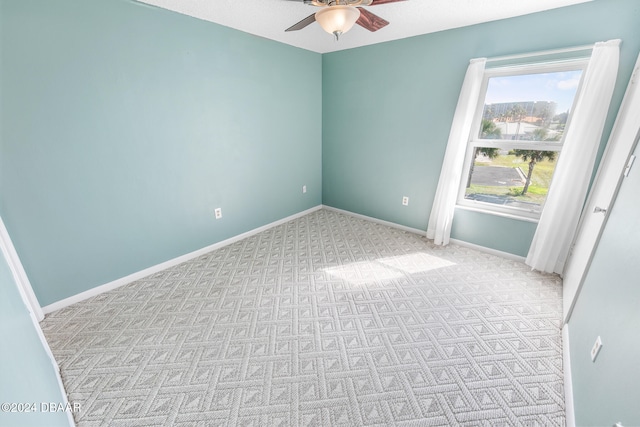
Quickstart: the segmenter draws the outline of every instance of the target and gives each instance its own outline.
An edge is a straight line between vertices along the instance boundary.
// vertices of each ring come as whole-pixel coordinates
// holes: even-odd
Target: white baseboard
[[[576,427],[573,396],[572,383],[569,336],[569,324],[564,324],[562,331],[563,364],[564,383],[565,401],[565,413],[566,419],[565,423],[566,427]]]
[[[426,237],[426,230],[422,230],[409,227],[383,220],[352,212],[329,206],[323,205],[323,208],[329,210],[337,212],[374,222],[420,235]],[[524,262],[526,258],[524,257],[482,246],[456,239],[450,239],[450,242],[460,246],[468,247],[483,252],[509,259],[521,262]]]
[[[395,223],[375,218],[360,214],[345,210],[325,205],[321,206],[325,209],[341,213],[380,224],[399,229],[409,232],[421,235],[426,237],[426,230],[422,230],[409,227],[405,226]]]
[[[460,246],[471,248],[483,252],[509,259],[520,262],[525,262],[526,258],[521,256],[516,255],[509,253],[471,243],[456,239],[450,239],[450,242]]]
[[[293,220],[318,210],[323,209],[341,213],[420,235],[426,237],[426,231],[375,218],[326,205],[319,205],[312,208],[230,238],[176,258],[164,262],[96,287],[48,305],[42,308],[43,313],[47,314],[108,291],[112,290],[184,262],[233,243],[289,221]],[[451,238],[452,243],[513,260],[524,262],[525,258],[515,255]]]
[[[76,303],[136,281],[148,276],[192,259],[259,233],[266,230],[322,209],[322,204],[314,207],[268,224],[238,235],[181,256],[169,260],[96,287],[48,305],[42,308],[45,315]]]

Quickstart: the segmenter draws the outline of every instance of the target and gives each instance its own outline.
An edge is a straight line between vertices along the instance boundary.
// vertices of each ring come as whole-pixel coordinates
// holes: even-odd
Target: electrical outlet
[[[408,206],[409,202],[409,197],[405,196],[402,199],[402,205],[407,206]]]
[[[592,362],[595,362],[595,360],[603,344],[600,336],[598,336],[591,350],[591,356]]]
[[[306,193],[307,189],[306,185],[303,185],[302,188],[302,193]]]
[[[215,218],[218,219],[222,218],[222,213],[221,208],[216,208],[214,212],[215,212]]]

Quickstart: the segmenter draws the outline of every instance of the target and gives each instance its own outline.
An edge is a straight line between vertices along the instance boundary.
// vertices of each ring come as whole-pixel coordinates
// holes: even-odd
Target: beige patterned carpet
[[[41,325],[60,367],[70,401],[82,404],[82,412],[75,414],[79,426],[215,425],[296,426],[343,426],[404,425],[427,426],[564,426],[561,332],[561,281],[557,276],[537,274],[524,264],[458,246],[436,247],[423,237],[329,210],[320,210],[144,279],[48,315]]]

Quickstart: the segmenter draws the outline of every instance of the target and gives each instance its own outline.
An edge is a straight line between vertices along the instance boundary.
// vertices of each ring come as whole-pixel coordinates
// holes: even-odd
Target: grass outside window
[[[465,192],[465,199],[482,200],[483,196],[495,197],[497,202],[501,200],[506,204],[513,202],[522,202],[539,208],[544,204],[551,182],[557,159],[550,161],[546,159],[536,163],[531,177],[531,181],[526,193],[522,195],[529,164],[521,157],[509,152],[509,154],[502,154],[492,159],[480,156],[474,163],[470,183]],[[521,177],[518,181],[509,181],[496,179],[495,183],[480,182],[476,177],[487,172],[482,168],[494,168],[494,173],[500,175],[501,171],[495,168],[505,168],[504,175]],[[516,176],[512,171],[518,172]]]

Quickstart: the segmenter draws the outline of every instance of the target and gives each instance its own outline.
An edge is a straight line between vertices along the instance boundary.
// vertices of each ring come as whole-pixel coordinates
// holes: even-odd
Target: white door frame
[[[26,303],[28,309],[34,316],[38,322],[44,320],[44,314],[40,305],[33,291],[32,287],[12,242],[7,230],[1,217],[0,218],[0,248],[8,264],[15,281],[17,283],[20,294],[22,298]]]
[[[585,204],[573,245],[563,273],[563,323],[566,324],[569,320],[588,271],[598,243],[623,179],[625,169],[628,164],[637,144],[640,131],[640,54],[629,82],[615,122],[590,192]]]
[[[1,217],[0,218],[0,248],[8,264],[21,297],[27,309],[35,331],[53,367],[57,382],[61,393],[62,403],[65,407],[69,407],[69,403],[68,396],[61,378],[60,369],[41,329],[39,322],[44,319],[44,314],[34,293],[25,271],[16,252],[7,230]],[[70,427],[76,426],[72,411],[66,411],[67,420]]]

